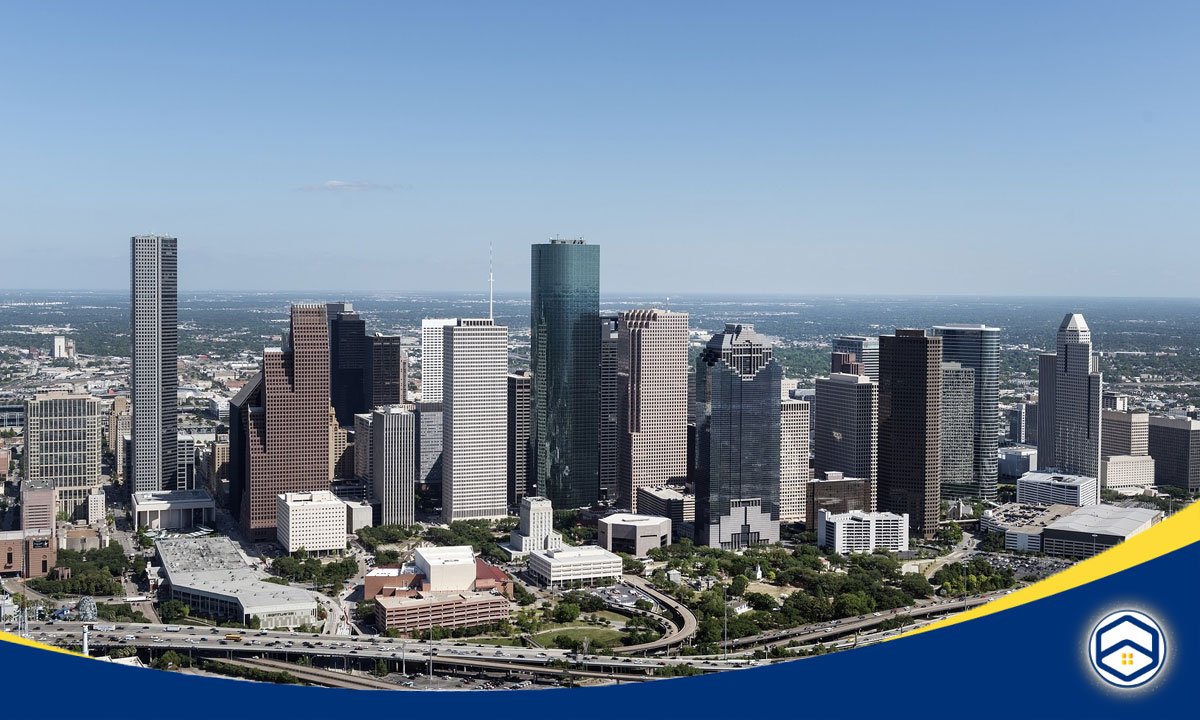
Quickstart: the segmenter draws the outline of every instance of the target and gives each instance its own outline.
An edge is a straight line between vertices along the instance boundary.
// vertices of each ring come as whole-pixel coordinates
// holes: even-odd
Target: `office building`
[[[370,465],[372,497],[380,506],[380,523],[384,525],[412,525],[415,521],[415,496],[417,463],[416,420],[410,406],[399,405],[375,408],[370,426]]]
[[[44,530],[53,533],[58,511],[57,490],[52,480],[47,478],[27,479],[21,483],[20,500],[21,505],[20,516],[20,528],[25,531]]]
[[[52,354],[52,358],[57,359],[76,359],[75,340],[64,336],[55,336],[53,340]]]
[[[334,408],[330,406],[329,413],[328,433],[329,453],[329,476],[331,480],[340,479],[354,478],[354,452],[353,441],[354,435],[353,422],[348,426],[343,426],[338,420]]]
[[[810,419],[809,402],[789,399],[781,401],[780,478],[780,523],[800,523],[805,521],[807,504],[806,499],[808,483],[811,478],[809,443],[810,433],[809,427]]]
[[[1025,446],[1013,446],[1000,449],[999,474],[1000,478],[1011,482],[1028,473],[1037,469],[1037,448]]]
[[[840,554],[873,552],[877,550],[887,550],[891,552],[907,552],[909,548],[909,520],[905,515],[885,512],[870,512],[854,511],[838,514],[822,509],[817,511],[816,528],[818,546]]]
[[[443,414],[441,402],[428,403],[420,402],[415,404],[418,442],[418,459],[417,482],[424,487],[441,487],[443,472]]]
[[[942,485],[949,497],[966,497],[995,502],[997,495],[998,460],[997,451],[1001,431],[999,401],[999,328],[978,324],[949,324],[934,327],[931,333],[942,338],[942,357],[944,362],[959,364],[963,370],[973,370],[973,402],[972,481],[959,483],[957,466],[950,468],[951,475],[946,474],[947,468],[943,467]],[[943,429],[952,427],[949,422],[943,422]]]
[[[386,336],[377,334],[370,338],[371,348],[371,406],[375,407],[407,403],[407,393],[408,356],[399,336]]]
[[[372,480],[372,450],[371,446],[373,413],[361,413],[354,416],[354,436],[353,451],[354,477],[357,482],[365,486],[371,486]]]
[[[159,565],[162,569],[169,598],[183,602],[190,606],[192,615],[218,620],[230,620],[250,627],[257,618],[258,626],[265,630],[313,625],[319,623],[317,603],[311,592],[288,585],[280,585],[262,580],[258,572],[247,565],[238,549],[228,537],[159,539],[155,544]]]
[[[106,434],[105,438],[108,452],[112,454],[113,458],[112,477],[115,482],[123,481],[125,477],[126,453],[126,438],[131,434],[131,412],[128,397],[118,396],[114,398],[107,417]]]
[[[877,504],[880,510],[908,516],[912,531],[920,537],[931,538],[937,533],[940,507],[942,338],[918,329],[898,329],[895,335],[880,337],[879,426],[879,463],[877,493]]]
[[[942,362],[941,463],[941,490],[943,498],[975,498],[980,496],[976,481],[974,457],[975,431],[975,371],[971,368],[964,368],[958,363]]]
[[[133,520],[136,528],[150,530],[190,530],[201,526],[215,528],[216,504],[212,496],[204,489],[143,492],[133,493],[131,499]]]
[[[502,546],[513,559],[523,557],[535,550],[554,550],[564,547],[562,535],[554,530],[553,505],[548,499],[534,496],[527,496],[521,499],[518,527],[512,531],[507,548]]]
[[[839,472],[849,477],[866,479],[874,483],[878,478],[878,385],[866,376],[846,373],[833,373],[827,378],[816,378],[813,399],[813,467],[817,473]]]
[[[1096,478],[1083,476],[1054,474],[1041,472],[1032,472],[1018,479],[1016,483],[1018,503],[1034,505],[1067,505],[1080,507],[1099,504],[1099,486]]]
[[[1148,431],[1148,449],[1155,462],[1155,485],[1167,485],[1186,490],[1194,495],[1200,491],[1200,421],[1186,418],[1162,417],[1150,417]]]
[[[196,458],[197,446],[195,437],[187,434],[179,434],[177,438],[175,489],[180,490],[191,490],[196,488]]]
[[[875,512],[876,494],[875,483],[868,478],[845,477],[841,472],[828,472],[824,478],[813,479],[808,483],[805,521],[807,529],[816,529],[818,511],[825,510],[835,515],[858,511],[869,513]]]
[[[1024,443],[1028,424],[1028,411],[1025,403],[1017,403],[1007,410],[1007,414],[1008,430],[1006,434],[1006,438],[1009,442],[1019,444]]]
[[[213,442],[208,456],[209,466],[207,470],[209,479],[213,486],[217,486],[217,481],[227,479],[230,456],[230,446],[228,434],[218,434]]]
[[[598,433],[599,441],[599,453],[598,468],[601,500],[617,500],[618,457],[619,407],[618,403],[620,388],[617,373],[617,359],[619,335],[619,315],[600,316],[600,413]]]
[[[337,424],[342,427],[352,427],[354,414],[368,412],[372,406],[371,383],[371,340],[367,337],[365,320],[355,311],[350,303],[327,303],[326,308],[329,332],[330,405],[335,409]]]
[[[618,491],[621,506],[637,512],[637,489],[684,482],[687,477],[687,422],[688,314],[656,309],[645,309],[620,313],[617,358],[618,398]]]
[[[289,553],[294,553],[302,549],[311,554],[339,553],[345,550],[347,545],[347,515],[346,504],[329,491],[318,491],[306,493],[284,493],[277,496],[277,542]]]
[[[329,371],[328,324],[325,305],[312,304],[292,305],[287,347],[265,347],[259,375],[242,389],[252,388],[246,397],[237,396],[231,403],[231,469],[238,464],[232,457],[235,424],[244,435],[238,442],[245,445],[247,459],[244,490],[240,491],[241,501],[240,515],[243,532],[253,541],[268,541],[276,538],[275,518],[277,495],[290,492],[313,492],[330,489],[329,456]],[[234,407],[244,407],[245,423],[234,423]]]
[[[446,628],[475,627],[508,621],[511,616],[511,603],[508,598],[488,592],[472,592],[435,594],[414,590],[407,594],[386,595],[375,598],[375,625],[382,631],[393,630],[419,638],[432,627]]]
[[[597,544],[610,552],[627,554],[636,557],[646,557],[650,550],[670,545],[672,536],[672,524],[670,518],[629,513],[620,513],[599,518]]]
[[[544,550],[531,552],[528,559],[528,568],[530,573],[541,585],[553,588],[559,588],[571,585],[585,585],[610,584],[620,579],[623,571],[623,562],[621,557],[598,546],[580,546],[578,547],[566,547],[555,550]]]
[[[1101,413],[1101,456],[1144,456],[1149,454],[1149,429],[1150,417],[1147,412],[1132,412],[1104,409]]]
[[[759,544],[776,542],[779,538],[780,443],[780,406],[782,371],[767,340],[747,324],[727,323],[723,331],[714,335],[696,360],[696,383],[698,466],[696,482],[696,544],[733,550]]]
[[[56,565],[57,557],[57,546],[52,531],[43,529],[35,530],[0,531],[0,575],[16,574],[23,578],[38,578],[47,576]]]
[[[507,375],[507,491],[508,503],[513,506],[518,506],[529,491],[531,480],[529,470],[529,459],[531,440],[531,399],[532,375],[527,371]]]
[[[177,238],[157,236],[136,236],[131,239],[131,447],[132,489],[137,492],[175,489],[177,427]]]
[[[685,524],[691,525],[695,522],[696,504],[694,494],[685,492],[683,487],[659,487],[655,488],[638,488],[638,508],[647,515],[669,518],[672,522],[672,529],[678,535],[681,527]]]
[[[1165,514],[1158,510],[1134,507],[1121,507],[1109,505],[1094,505],[1079,509],[1048,524],[1041,533],[1041,551],[1050,556],[1080,558],[1091,557],[1119,544],[1148,529],[1162,520]]]
[[[421,403],[441,403],[443,387],[443,343],[444,327],[456,324],[456,319],[423,319],[421,325]]]
[[[24,435],[25,443],[25,477],[27,481],[49,481],[57,490],[58,511],[74,517],[85,503],[90,490],[101,483],[102,420],[99,400],[90,396],[61,393],[39,394],[26,402]]]
[[[507,515],[507,462],[504,450],[507,440],[507,327],[495,325],[491,319],[459,319],[456,324],[443,327],[443,447],[442,518],[444,522],[466,519],[502,518]]]
[[[1155,484],[1155,459],[1148,455],[1110,455],[1103,458],[1101,462],[1101,474],[1100,481],[1102,489],[1115,491],[1126,495],[1139,494]]]
[[[600,336],[595,330],[599,322],[599,246],[586,244],[582,239],[555,239],[531,247],[531,347],[533,442],[537,493],[550,499],[559,510],[589,506],[599,498]]]
[[[1104,392],[1102,396],[1102,409],[1115,411],[1123,413],[1128,412],[1129,397],[1123,394],[1114,392]]]
[[[879,382],[879,339],[875,337],[855,336],[841,336],[833,339],[832,346],[833,353],[849,353],[855,355],[855,361],[861,365],[862,371],[872,382]]]
[[[1099,370],[1098,358],[1093,355],[1090,329],[1081,314],[1067,314],[1058,329],[1055,354],[1042,354],[1039,359],[1039,396],[1038,455],[1039,469],[1094,477],[1098,477],[1101,454],[1101,413],[1102,375]]]

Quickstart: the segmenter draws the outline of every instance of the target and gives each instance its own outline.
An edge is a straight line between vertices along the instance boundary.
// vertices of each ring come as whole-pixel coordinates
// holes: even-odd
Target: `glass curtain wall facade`
[[[973,486],[960,489],[968,496],[994,502],[997,498],[998,452],[1001,423],[999,405],[999,328],[982,325],[949,324],[933,328],[933,334],[943,337],[943,361],[959,363],[962,367],[974,370],[974,405]]]

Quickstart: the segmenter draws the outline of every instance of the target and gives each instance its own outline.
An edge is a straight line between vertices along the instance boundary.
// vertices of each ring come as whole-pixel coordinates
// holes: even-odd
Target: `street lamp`
[[[1091,534],[1092,542],[1092,556],[1094,557],[1096,554],[1096,542],[1097,536],[1096,532]]]

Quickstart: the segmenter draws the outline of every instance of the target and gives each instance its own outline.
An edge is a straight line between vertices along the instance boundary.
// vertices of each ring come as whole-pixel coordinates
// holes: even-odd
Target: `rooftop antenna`
[[[489,319],[494,321],[494,286],[493,263],[494,255],[493,242],[489,240]]]

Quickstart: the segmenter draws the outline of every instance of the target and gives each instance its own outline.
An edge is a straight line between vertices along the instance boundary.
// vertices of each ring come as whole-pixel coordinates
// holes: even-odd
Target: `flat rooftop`
[[[1067,516],[1059,519],[1048,525],[1047,529],[1093,534],[1091,533],[1127,537],[1143,530],[1163,516],[1161,511],[1153,509],[1107,505],[1094,505],[1081,508]]]
[[[542,550],[534,551],[530,554],[546,558],[551,564],[564,562],[579,561],[592,561],[608,559],[615,559],[620,560],[620,556],[610,552],[599,546],[590,545],[588,546],[575,546],[552,550]]]
[[[137,492],[133,493],[133,504],[137,507],[144,507],[154,505],[181,505],[212,504],[215,508],[215,501],[206,489],[192,489],[189,490],[153,491]]]
[[[312,594],[299,588],[267,582],[246,564],[236,546],[226,537],[162,539],[155,543],[169,582],[178,588],[234,599],[239,602],[245,612],[252,614],[257,609],[268,609],[301,605],[306,607],[315,606],[316,602]]]
[[[1096,478],[1092,477],[1059,473],[1029,472],[1018,478],[1017,482],[1036,482],[1067,486],[1079,486],[1086,482],[1096,482]]]
[[[490,600],[500,597],[497,593],[487,592],[445,592],[441,593],[425,592],[419,592],[415,595],[410,597],[396,596],[382,596],[374,599],[384,610],[408,607],[417,607],[434,603],[455,602],[466,602]]]
[[[428,548],[420,548],[416,550],[416,556],[430,566],[444,566],[462,564],[469,564],[474,566],[474,549],[470,546],[452,546],[448,547]]]
[[[1017,531],[1040,531],[1052,523],[1082,509],[1070,505],[1060,504],[1047,506],[1009,503],[986,512],[991,521],[1008,530]]]

